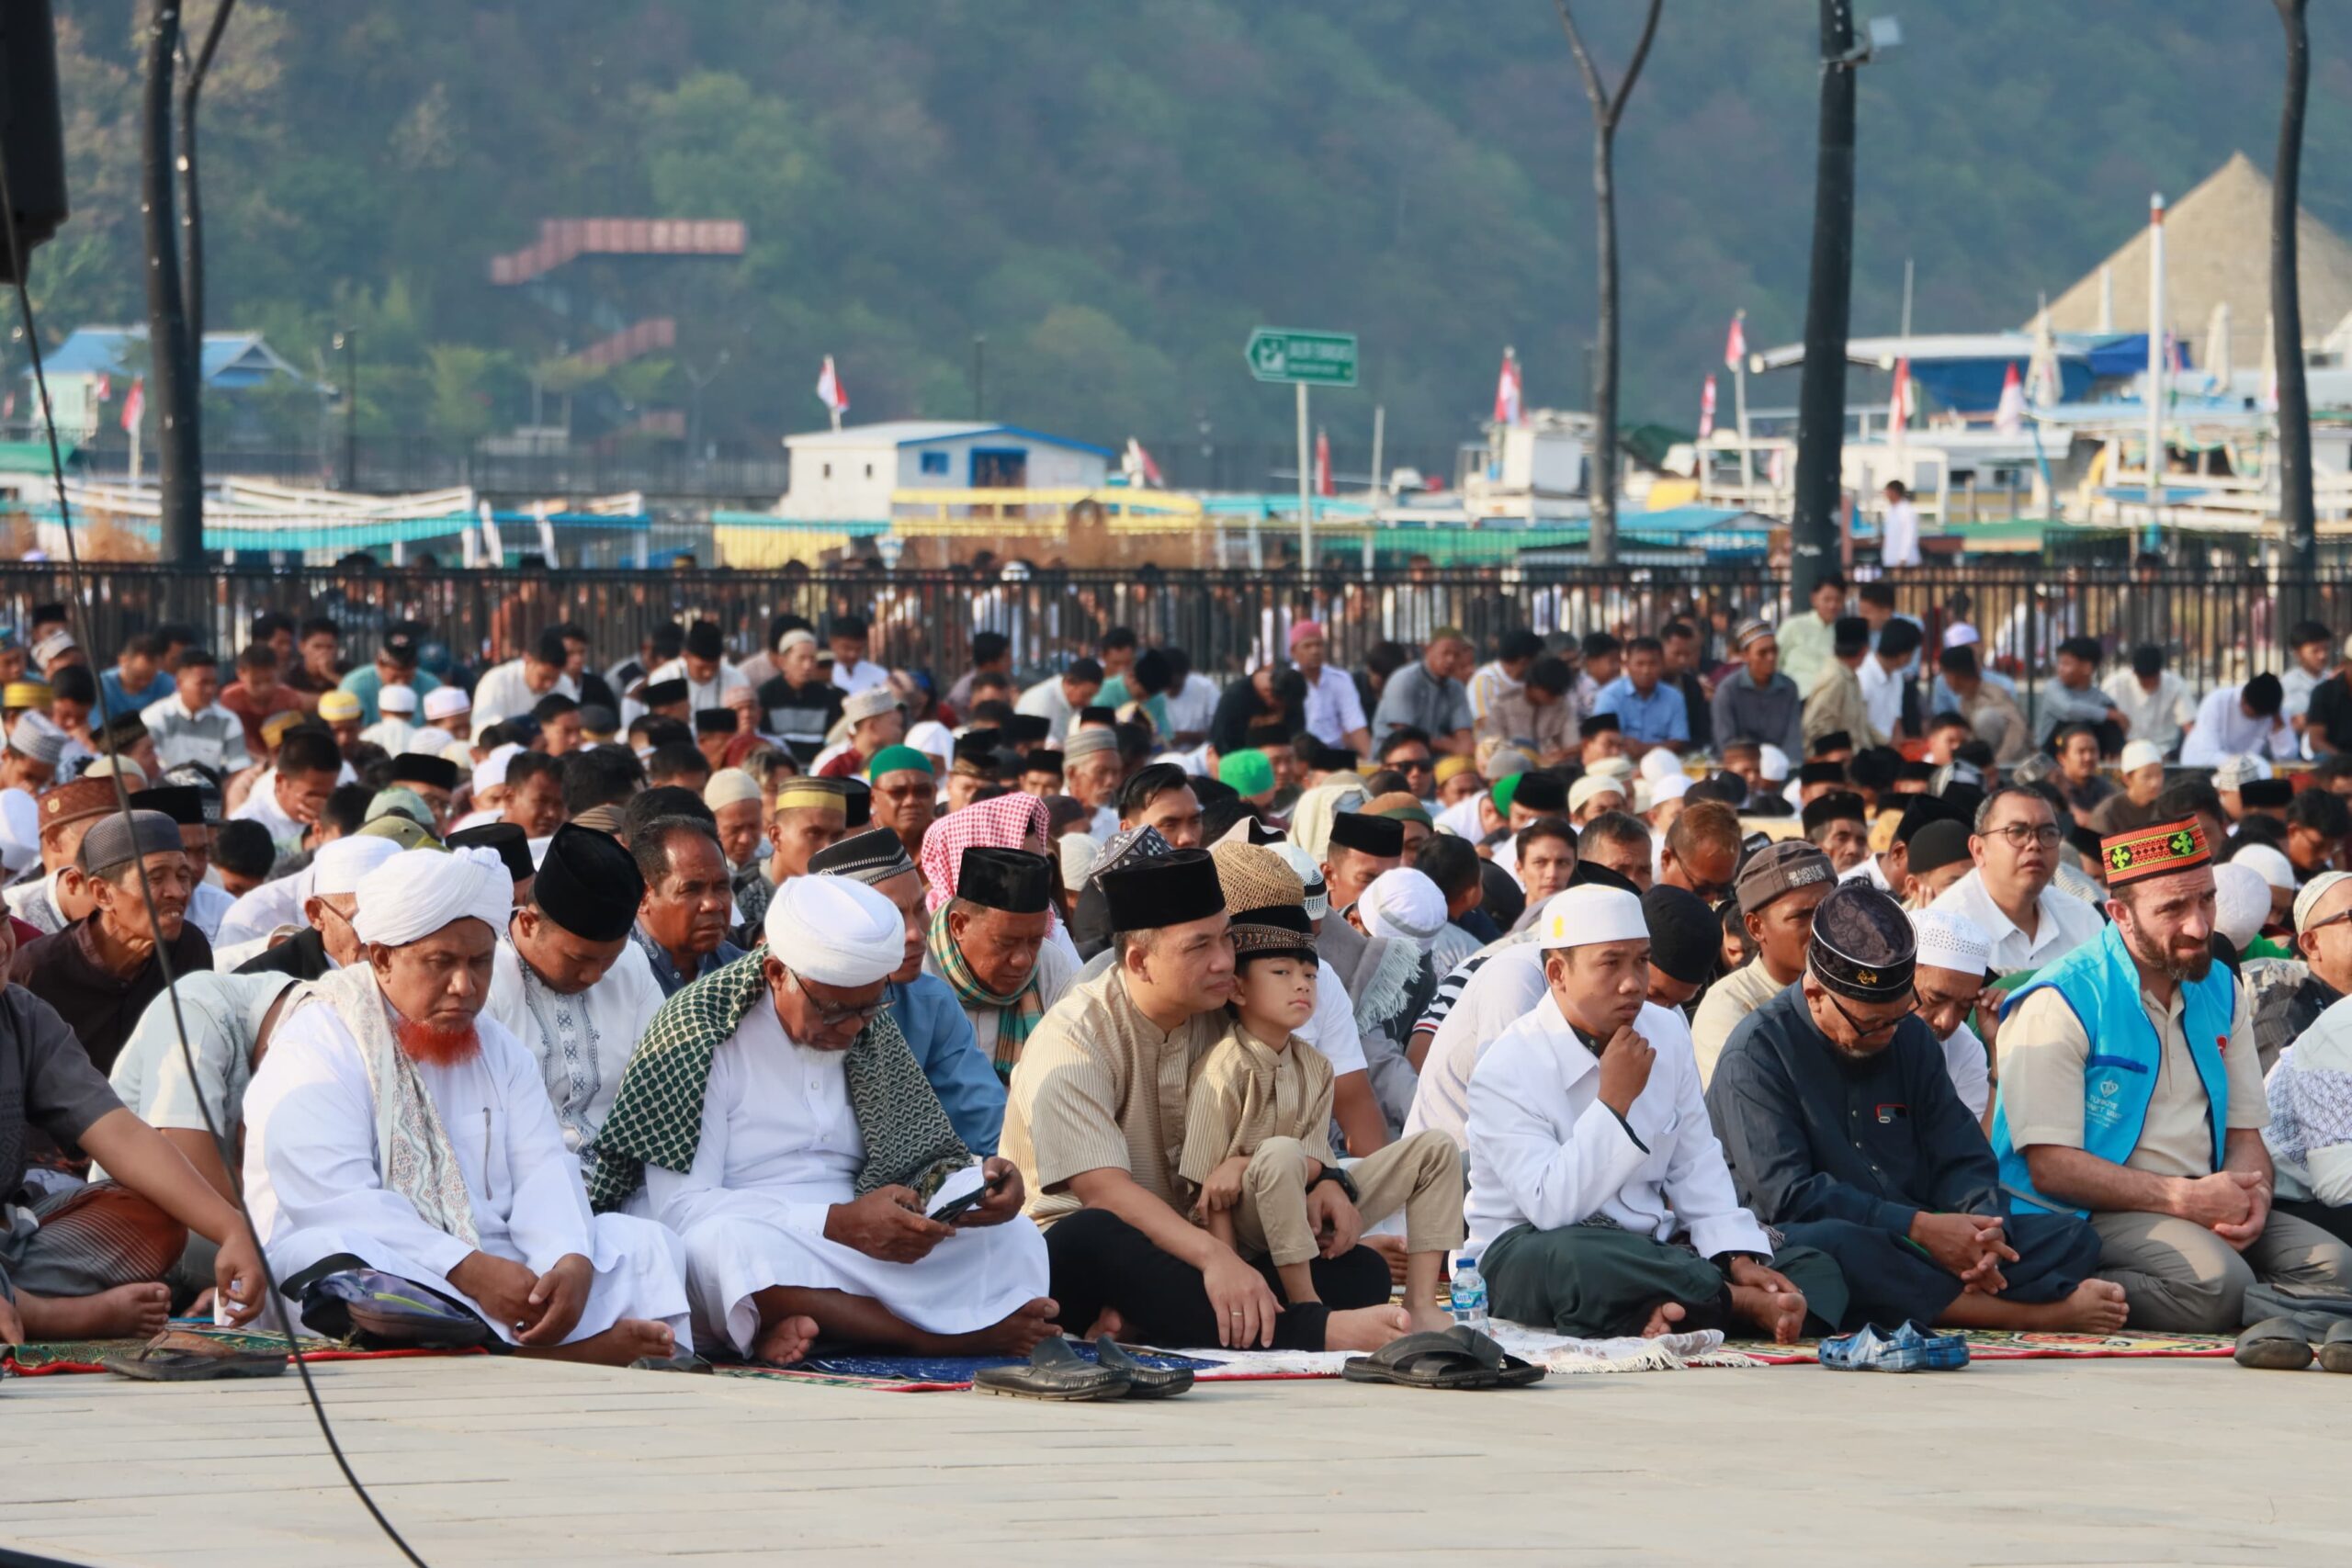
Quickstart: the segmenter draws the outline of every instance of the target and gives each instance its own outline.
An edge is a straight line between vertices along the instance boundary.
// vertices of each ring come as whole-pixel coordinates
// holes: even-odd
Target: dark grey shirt
[[[0,995],[0,1205],[15,1201],[28,1168],[28,1129],[39,1129],[56,1145],[73,1148],[88,1127],[123,1103],[60,1015],[51,1007],[18,985],[9,984]]]
[[[1435,739],[1472,728],[1473,718],[1465,687],[1453,678],[1431,676],[1424,661],[1417,660],[1393,671],[1383,690],[1371,728],[1375,743],[1401,726],[1418,728]]]
[[[1744,666],[1718,682],[1713,704],[1713,734],[1717,748],[1745,739],[1779,746],[1793,762],[1804,759],[1803,701],[1793,680],[1777,671],[1767,686],[1758,687]]]

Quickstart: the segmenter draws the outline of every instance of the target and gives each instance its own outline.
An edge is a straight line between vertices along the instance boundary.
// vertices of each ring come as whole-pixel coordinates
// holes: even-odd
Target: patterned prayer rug
[[[2228,1337],[2125,1331],[2112,1336],[1968,1330],[1972,1360],[2011,1360],[2050,1359],[2228,1358],[2233,1354],[2235,1339]],[[1788,1346],[1758,1341],[1731,1341],[1703,1364],[1737,1366],[1815,1364],[1819,1341],[1804,1340]]]
[[[12,1375],[26,1376],[105,1372],[104,1357],[134,1352],[147,1342],[142,1337],[130,1338],[43,1342],[0,1348],[0,1366]],[[481,1354],[478,1349],[444,1351],[429,1349],[360,1350],[324,1338],[304,1336],[297,1338],[304,1359],[313,1362],[366,1360]],[[198,1334],[242,1351],[282,1350],[287,1341],[282,1334],[252,1332],[217,1326],[204,1320],[174,1320],[173,1329]]]
[[[937,1358],[866,1355],[833,1355],[810,1358],[789,1367],[718,1361],[714,1368],[718,1375],[759,1378],[890,1392],[951,1392],[969,1389],[979,1368],[1024,1364],[1025,1359],[1007,1356]],[[1315,1376],[1326,1374],[1233,1371],[1205,1359],[1130,1345],[1139,1360],[1156,1369],[1193,1369],[1198,1381],[1238,1381],[1272,1376]],[[1070,1347],[1080,1359],[1091,1361],[1096,1358],[1092,1344],[1074,1341]]]

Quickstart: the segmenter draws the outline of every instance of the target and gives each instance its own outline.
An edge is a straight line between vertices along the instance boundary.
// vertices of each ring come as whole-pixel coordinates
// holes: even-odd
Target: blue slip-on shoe
[[[1908,1320],[1892,1332],[1869,1324],[1861,1330],[1824,1340],[1818,1349],[1818,1364],[1830,1370],[1902,1372],[1962,1370],[1969,1363],[1969,1350],[1965,1336],[1958,1333],[1936,1334]]]

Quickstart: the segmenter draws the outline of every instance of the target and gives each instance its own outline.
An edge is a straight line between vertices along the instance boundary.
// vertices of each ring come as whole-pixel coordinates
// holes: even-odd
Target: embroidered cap
[[[1853,999],[1871,1003],[1894,1001],[1908,994],[1913,987],[1918,943],[1910,919],[1891,896],[1861,881],[1838,886],[1815,910],[1808,947],[1808,967],[1826,987]]]
[[[2101,840],[2100,852],[2109,889],[2150,877],[2190,869],[2211,863],[2211,849],[2200,824],[2192,818],[2107,837]]]

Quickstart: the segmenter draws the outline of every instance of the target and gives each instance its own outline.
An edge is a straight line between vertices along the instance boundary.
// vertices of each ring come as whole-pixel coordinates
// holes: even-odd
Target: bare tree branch
[[[1625,103],[1643,69],[1656,34],[1662,8],[1662,0],[1649,0],[1642,31],[1624,73],[1613,96],[1605,88],[1573,17],[1567,0],[1554,0],[1593,107],[1598,127],[1605,133],[1613,133]]]

